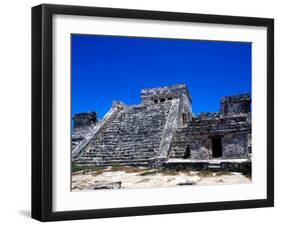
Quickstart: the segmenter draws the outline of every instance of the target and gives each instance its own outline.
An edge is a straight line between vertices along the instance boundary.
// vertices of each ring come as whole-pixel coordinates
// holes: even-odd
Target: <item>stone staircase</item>
[[[221,163],[219,162],[209,162],[207,169],[211,171],[220,171],[221,169]]]
[[[158,153],[159,146],[161,141],[162,135],[170,109],[172,101],[166,101],[166,102],[153,105],[143,106],[138,106],[125,108],[119,111],[110,122],[100,129],[93,139],[89,141],[84,151],[77,157],[73,160],[78,164],[89,165],[103,165],[103,166],[116,164],[125,165],[148,165],[150,159],[155,157],[155,153]]]

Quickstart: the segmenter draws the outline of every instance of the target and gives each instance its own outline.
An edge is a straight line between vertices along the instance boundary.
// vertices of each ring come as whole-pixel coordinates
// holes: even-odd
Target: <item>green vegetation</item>
[[[146,171],[139,174],[139,176],[145,176],[152,175],[157,173],[156,170],[148,170],[150,171]]]
[[[164,175],[169,175],[174,176],[172,175],[177,175],[181,172],[180,171],[173,169],[162,168],[159,170],[159,174],[160,173]]]
[[[227,175],[231,175],[231,172],[227,171],[220,171],[218,172],[217,173],[216,171],[215,176],[222,176]]]
[[[208,170],[202,170],[198,172],[197,175],[201,177],[213,177],[218,176],[231,175],[231,172],[227,171],[220,171],[216,172]]]
[[[106,170],[109,172],[123,171],[127,173],[132,173],[143,172],[145,169],[146,171],[146,169],[142,167],[132,166],[125,166],[118,164],[114,164],[111,166],[112,167]]]
[[[111,166],[106,166],[108,167],[102,166],[88,166],[78,165],[74,163],[72,165],[72,173],[83,173],[81,174],[91,173],[92,175],[96,175],[100,174],[104,172],[112,172],[123,171],[127,173],[135,173],[142,172],[147,169],[142,167],[124,166],[117,163]]]
[[[110,171],[113,172],[117,171],[121,171],[123,167],[124,168],[124,166],[122,166],[122,165],[118,163],[114,163],[111,167]]]
[[[84,167],[82,166],[80,166],[76,164],[72,163],[72,173],[80,171],[83,171],[84,169]]]
[[[181,170],[162,168],[155,168],[153,169],[145,167],[129,166],[124,166],[117,163],[113,165],[105,167],[103,166],[86,166],[74,164],[72,164],[72,173],[75,173],[90,174],[94,176],[101,174],[105,172],[115,172],[122,171],[128,173],[140,173],[137,175],[141,176],[145,176],[154,175],[158,173],[162,174],[163,175],[172,176],[177,175],[181,172],[184,173],[188,173],[191,171],[187,169],[183,170]],[[196,172],[196,175],[200,177],[214,177],[218,176],[231,175],[231,172],[225,171],[220,171],[216,172],[208,170],[202,170]],[[243,175],[250,179],[251,179],[251,172],[249,171],[245,171],[244,170]]]
[[[139,174],[141,176],[145,176],[152,175],[158,173],[165,175],[175,175],[179,174],[179,171],[172,169],[160,168],[158,169],[152,169],[152,170],[150,169],[146,171]]]
[[[99,166],[88,166],[78,165],[74,163],[72,165],[72,173],[79,172],[81,171],[83,173],[91,172],[92,171],[96,171],[105,170],[106,168],[107,167]]]

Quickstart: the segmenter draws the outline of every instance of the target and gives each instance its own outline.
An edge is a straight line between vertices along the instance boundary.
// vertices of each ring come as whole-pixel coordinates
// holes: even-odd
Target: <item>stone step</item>
[[[101,158],[103,160],[111,160],[113,159],[118,160],[118,159],[120,160],[125,159],[123,160],[130,159],[128,160],[135,159],[148,159],[152,157],[154,155],[150,155],[134,156],[133,155],[129,156],[120,155],[118,156],[108,156],[106,157],[102,156],[104,157],[96,156],[82,156],[78,157],[78,159],[89,160],[91,160],[95,158]]]
[[[208,166],[208,170],[214,171],[218,171],[221,170],[221,164],[219,163],[209,163]]]
[[[142,162],[145,163],[154,155],[156,150],[158,150],[161,140],[163,131],[170,108],[171,103],[160,103],[162,104],[145,107],[127,108],[120,111],[116,114],[115,118],[102,128],[96,136],[94,140],[90,141],[87,147],[87,152],[82,153],[77,159],[78,162],[82,164],[95,164],[94,158],[100,158],[103,164],[112,164],[115,162],[120,163],[133,164]],[[155,114],[155,112],[160,112],[160,114]]]
[[[88,148],[93,152],[98,151],[102,151],[106,150],[115,152],[113,151],[117,150],[116,151],[134,151],[143,150],[141,151],[148,149],[154,149],[158,147],[160,143],[161,142],[159,142],[155,144],[147,144],[141,145],[141,143],[139,144],[127,144],[122,142],[115,145],[106,145],[98,144],[92,145]]]
[[[92,152],[84,153],[80,156],[90,156],[88,157],[97,156],[113,156],[118,155],[129,156],[137,154],[137,155],[141,155],[143,152],[143,155],[152,154],[156,152],[154,151],[135,151],[125,152],[121,151],[117,152],[119,151],[112,152],[104,151],[105,152],[99,151],[101,152]]]
[[[115,164],[126,165],[147,165],[149,164],[149,160],[147,159],[139,159],[137,160],[115,160],[105,161],[101,161],[95,162],[97,161],[78,161],[80,160],[75,161],[76,164],[81,165],[93,165],[110,166]]]
[[[123,155],[121,156],[133,156],[137,157],[138,156],[143,156],[152,155],[156,152],[147,152],[149,151],[145,152],[119,152],[115,151],[117,152],[103,152],[105,153],[101,152],[97,152],[99,153],[94,152],[89,154],[83,154],[80,156],[89,157],[106,157],[110,156],[109,157],[119,156]]]

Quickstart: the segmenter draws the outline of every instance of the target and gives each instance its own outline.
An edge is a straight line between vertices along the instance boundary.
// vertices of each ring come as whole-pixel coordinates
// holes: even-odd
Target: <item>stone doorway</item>
[[[189,144],[186,148],[186,150],[184,154],[183,159],[187,159],[190,158],[190,148]]]
[[[222,144],[221,137],[213,137],[211,138],[212,144],[212,157],[217,158],[222,157]]]

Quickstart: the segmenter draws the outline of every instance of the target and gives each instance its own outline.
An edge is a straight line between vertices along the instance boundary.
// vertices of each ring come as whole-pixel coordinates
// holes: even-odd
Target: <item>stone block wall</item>
[[[97,117],[97,116],[96,112],[86,112],[88,113],[83,113],[75,114],[73,119],[74,121],[74,128],[78,128],[87,127],[94,125],[98,122]]]
[[[226,116],[232,114],[242,113],[246,113],[251,112],[251,98],[249,93],[245,93],[247,94],[243,94],[232,96],[223,97],[221,100],[221,105],[220,114]]]
[[[93,128],[98,122],[97,116],[96,112],[85,112],[87,113],[83,113],[75,114],[73,118],[72,138],[72,150],[74,150],[86,137],[91,131]]]
[[[79,144],[80,143],[82,142],[91,131],[92,127],[90,126],[86,126],[82,127],[79,127],[73,128],[72,133],[72,150],[74,150]]]
[[[192,100],[189,92],[185,84],[179,84],[181,85],[177,85],[162,87],[158,88],[142,89],[141,94],[142,104],[147,105],[152,105],[154,104],[163,102],[174,99],[181,99],[186,108],[186,111],[191,112],[192,112]]]
[[[248,156],[248,134],[246,133],[242,133],[236,132],[238,133],[234,133],[224,134],[223,138],[222,136],[223,152],[223,158],[229,158],[227,159],[238,158],[247,158]]]
[[[217,137],[221,138],[222,150],[222,154],[221,158],[233,159],[236,158],[247,158],[249,153],[249,145],[251,137],[249,134],[251,134],[251,125],[247,119],[247,114],[225,118],[222,118],[214,114],[213,117],[202,117],[202,115],[197,118],[193,118],[192,122],[185,127],[178,128],[174,136],[170,154],[169,158],[183,158],[188,147],[190,151],[190,159],[211,159],[215,157],[213,157],[212,138]]]

